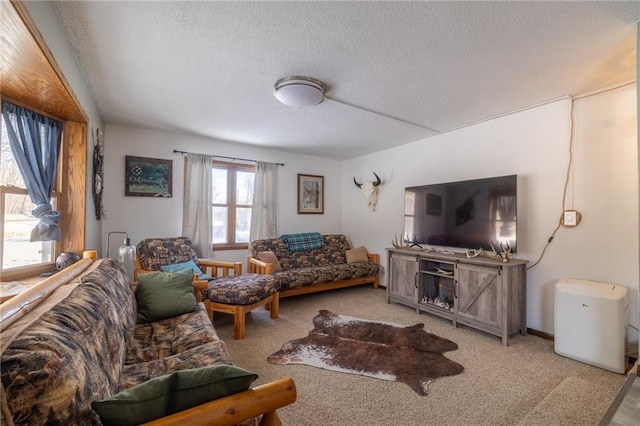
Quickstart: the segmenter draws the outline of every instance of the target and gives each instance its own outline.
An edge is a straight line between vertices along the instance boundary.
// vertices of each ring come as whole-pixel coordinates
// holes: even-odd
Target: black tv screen
[[[404,237],[405,241],[423,246],[432,246],[491,250],[491,244],[500,252],[500,243],[504,246],[509,245],[515,254],[517,248],[516,227],[517,221],[517,175],[418,186],[405,188],[405,214]]]

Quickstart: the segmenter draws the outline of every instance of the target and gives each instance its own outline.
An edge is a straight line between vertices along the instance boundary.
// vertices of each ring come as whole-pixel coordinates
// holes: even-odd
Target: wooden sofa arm
[[[247,262],[247,269],[249,273],[254,273],[266,275],[273,275],[273,263],[267,263],[253,257],[248,257]]]
[[[205,280],[197,280],[195,276],[193,282],[193,283],[196,300],[198,303],[203,302],[202,291],[208,289],[208,286],[209,282]]]
[[[381,263],[380,262],[380,258],[379,254],[375,253],[367,253],[368,258],[374,263],[377,264]]]
[[[242,274],[242,262],[230,262],[209,260],[199,259],[197,262],[203,272],[204,273],[216,277],[238,276]]]
[[[242,274],[242,262],[229,262],[223,261],[203,260],[199,259],[197,262],[203,273],[216,277],[238,276]],[[138,282],[138,273],[151,272],[141,267],[140,262],[136,259],[134,262],[135,267],[134,272],[134,282]]]
[[[188,425],[212,425],[221,426],[234,425],[262,414],[261,426],[281,426],[276,410],[296,401],[297,395],[296,387],[291,377],[286,377],[281,379],[235,394],[208,402],[197,406],[144,424],[149,426]]]

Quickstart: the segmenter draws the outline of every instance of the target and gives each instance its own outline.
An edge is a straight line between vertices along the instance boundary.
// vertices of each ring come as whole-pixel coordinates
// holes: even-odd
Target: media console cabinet
[[[389,272],[387,286],[387,301],[400,303],[415,308],[417,313],[426,312],[451,320],[455,326],[460,323],[500,337],[504,346],[508,345],[508,337],[518,332],[526,336],[526,260],[514,259],[504,262],[486,257],[467,258],[465,254],[446,254],[413,249],[387,248],[387,268]]]

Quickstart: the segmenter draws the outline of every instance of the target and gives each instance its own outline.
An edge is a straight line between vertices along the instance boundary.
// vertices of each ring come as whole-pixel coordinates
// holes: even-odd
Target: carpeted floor
[[[217,313],[214,323],[221,338],[225,340],[235,364],[260,374],[257,385],[285,376],[292,376],[297,386],[298,400],[292,405],[280,410],[280,417],[286,426],[327,425],[514,425],[521,422],[528,425],[576,425],[597,424],[623,383],[626,377],[556,355],[553,350],[553,342],[533,336],[513,336],[508,347],[503,347],[499,338],[464,326],[454,328],[450,322],[427,314],[417,315],[413,309],[397,304],[387,304],[385,289],[374,290],[366,286],[283,299],[280,305],[280,319],[271,320],[268,313],[260,308],[247,315],[246,338],[234,342],[232,317]],[[423,398],[402,383],[391,382],[300,365],[275,365],[267,362],[267,357],[281,347],[284,342],[307,334],[313,328],[311,320],[321,308],[356,317],[410,325],[419,322],[425,322],[425,329],[459,344],[459,350],[446,353],[447,357],[463,365],[465,370],[461,375],[436,379],[430,386],[430,394]]]

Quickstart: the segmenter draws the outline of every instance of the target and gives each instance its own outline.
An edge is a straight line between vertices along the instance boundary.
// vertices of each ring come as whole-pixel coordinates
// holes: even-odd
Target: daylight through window
[[[237,248],[245,248],[249,240],[249,235],[254,187],[255,165],[218,162],[214,162],[212,173],[212,199],[213,243],[214,249]]]
[[[4,118],[0,116],[1,137],[0,152],[0,233],[4,237],[0,251],[1,265],[2,271],[44,264],[53,262],[55,258],[55,243],[51,241],[44,241],[30,242],[31,232],[39,221],[31,213],[35,206],[30,199],[25,185],[10,147]],[[56,204],[58,194],[54,192],[51,202],[54,210],[56,209]]]

